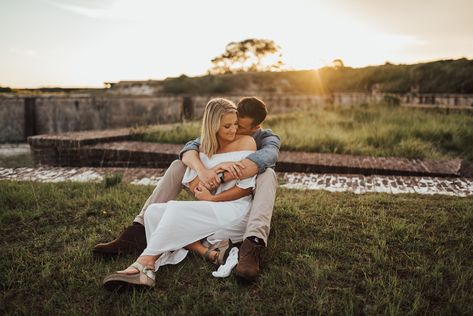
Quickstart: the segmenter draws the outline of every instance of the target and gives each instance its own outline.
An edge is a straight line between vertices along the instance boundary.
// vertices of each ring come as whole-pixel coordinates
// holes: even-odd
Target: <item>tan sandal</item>
[[[210,246],[206,252],[205,251],[204,257],[206,260],[218,266],[224,264],[226,260],[233,245],[230,239],[226,240],[224,240],[214,245]],[[218,255],[217,256],[214,260],[210,259],[209,256],[212,251],[216,251]]]
[[[124,288],[136,287],[147,288],[153,288],[155,285],[155,273],[154,268],[149,268],[138,262],[135,262],[129,266],[138,270],[135,274],[129,274],[117,271],[105,277],[103,281],[103,286],[108,290],[118,290]]]

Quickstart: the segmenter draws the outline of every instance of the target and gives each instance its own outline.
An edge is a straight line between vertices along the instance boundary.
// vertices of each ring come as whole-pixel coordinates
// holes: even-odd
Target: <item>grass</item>
[[[383,314],[401,315],[408,314],[473,314],[473,197],[463,198],[439,196],[332,193],[317,191],[279,190],[272,222],[272,231],[263,263],[263,272],[258,282],[250,286],[239,285],[232,276],[223,280],[211,278],[212,268],[199,257],[191,255],[181,264],[162,268],[158,273],[158,285],[154,290],[123,293],[107,292],[101,288],[101,280],[109,272],[126,267],[135,257],[128,256],[109,261],[92,259],[91,250],[95,243],[112,239],[122,228],[130,223],[153,188],[121,183],[107,188],[102,184],[10,182],[0,180],[0,239],[0,314],[111,314],[115,315],[152,314]],[[179,198],[187,198],[184,192]]]
[[[32,167],[33,163],[31,154],[27,153],[29,154],[22,154],[10,156],[0,156],[0,168],[7,168],[28,167]]]
[[[315,109],[311,111],[269,116],[263,127],[270,128],[282,138],[282,150],[307,151],[313,152],[410,158],[425,159],[442,159],[461,158],[473,163],[473,115],[460,112],[453,112],[449,113],[401,107],[392,107],[384,105],[364,105],[353,107],[334,107],[322,109]],[[158,127],[145,131],[144,135],[136,137],[142,140],[160,142],[183,143],[199,135],[199,122],[193,122],[177,125],[172,130],[163,130]]]

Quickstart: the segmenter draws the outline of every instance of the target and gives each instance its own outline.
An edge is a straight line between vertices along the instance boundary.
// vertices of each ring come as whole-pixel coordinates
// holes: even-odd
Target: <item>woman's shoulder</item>
[[[246,135],[237,135],[235,139],[232,143],[232,146],[234,150],[249,150],[253,151],[256,150],[256,143],[253,137]]]

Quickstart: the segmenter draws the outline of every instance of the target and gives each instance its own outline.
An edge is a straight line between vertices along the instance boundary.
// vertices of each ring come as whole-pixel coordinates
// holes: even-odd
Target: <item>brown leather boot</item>
[[[146,241],[145,229],[144,226],[138,223],[134,223],[133,225],[129,226],[114,240],[110,242],[106,243],[100,243],[96,245],[93,249],[94,255],[103,256],[113,256],[121,254],[130,253],[141,253],[145,249],[147,244]]]
[[[247,238],[243,242],[240,248],[239,253],[239,260],[235,270],[235,275],[240,278],[250,282],[254,282],[259,275],[260,271],[260,267],[261,253],[264,248],[264,246],[254,243]]]

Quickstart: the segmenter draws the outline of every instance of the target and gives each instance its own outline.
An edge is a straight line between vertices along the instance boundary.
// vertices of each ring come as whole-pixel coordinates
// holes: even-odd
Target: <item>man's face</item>
[[[259,129],[259,126],[253,126],[253,120],[252,118],[244,117],[239,117],[238,120],[238,127],[237,134],[240,135],[249,135],[251,136],[255,131]]]

